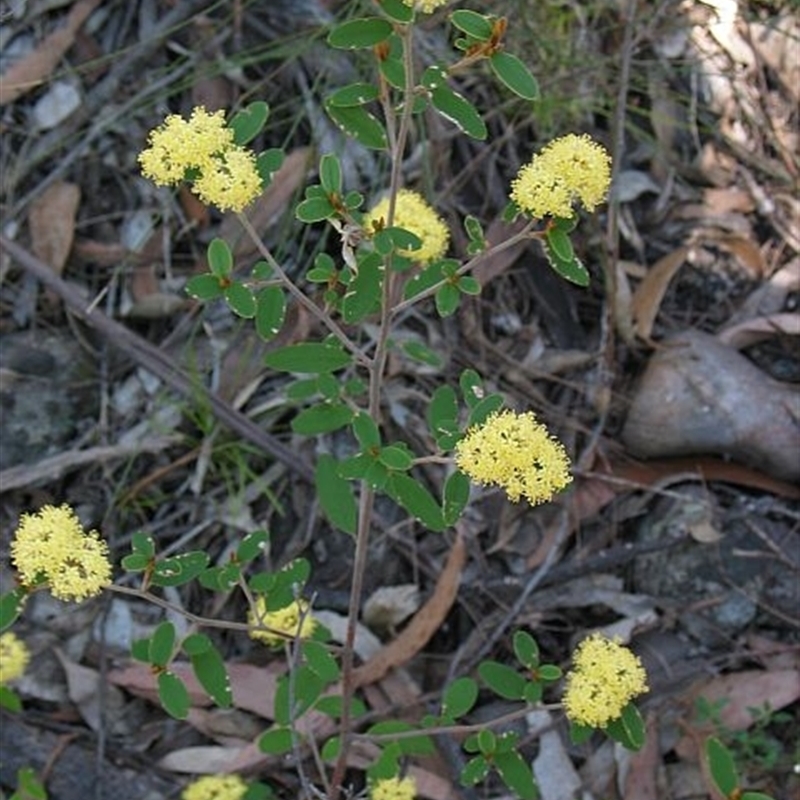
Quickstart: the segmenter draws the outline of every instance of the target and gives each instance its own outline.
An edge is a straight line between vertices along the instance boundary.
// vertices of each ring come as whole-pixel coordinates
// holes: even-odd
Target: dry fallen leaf
[[[28,221],[31,238],[31,248],[34,254],[59,276],[62,272],[72,247],[75,228],[75,221],[81,194],[80,189],[76,184],[65,182],[56,182],[47,187],[31,204],[28,217]]]
[[[70,11],[65,24],[41,41],[37,48],[15,63],[4,72],[0,87],[0,107],[11,102],[39,86],[55,69],[62,57],[75,41],[76,34],[91,13],[99,4],[101,0],[78,0]]]
[[[690,249],[684,246],[672,251],[657,261],[650,270],[634,292],[632,303],[633,316],[638,337],[649,341],[657,314],[669,283],[675,274],[685,262]]]

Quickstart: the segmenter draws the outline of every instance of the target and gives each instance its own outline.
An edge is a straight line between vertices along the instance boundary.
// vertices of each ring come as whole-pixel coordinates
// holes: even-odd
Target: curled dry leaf
[[[688,331],[672,337],[652,357],[633,399],[622,434],[623,441],[632,454],[645,458],[669,457],[698,454],[717,454],[727,456],[785,480],[800,480],[800,429],[798,425],[796,387],[772,380],[743,356],[714,337],[698,331]]]

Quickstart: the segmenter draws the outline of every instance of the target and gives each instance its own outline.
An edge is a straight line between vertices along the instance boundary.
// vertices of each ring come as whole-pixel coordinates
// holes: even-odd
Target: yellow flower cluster
[[[582,641],[573,656],[574,669],[568,673],[563,703],[567,716],[573,721],[590,727],[603,728],[620,716],[623,709],[633,698],[648,691],[646,673],[640,659],[628,648],[596,632]]]
[[[447,4],[448,0],[403,0],[404,4],[410,7],[412,7],[421,12],[430,14],[436,9]]]
[[[449,242],[449,232],[445,223],[419,193],[406,189],[400,189],[397,194],[393,225],[415,234],[422,242],[420,249],[399,251],[400,255],[416,261],[425,263],[441,258],[446,252]],[[388,197],[380,201],[365,217],[364,226],[369,232],[377,224],[386,224],[389,210],[389,201]]]
[[[148,139],[149,147],[141,152],[138,159],[144,175],[159,185],[174,185],[187,178],[194,179],[194,191],[205,203],[215,205],[223,210],[230,209],[240,211],[261,193],[262,182],[257,170],[255,154],[251,150],[235,145],[233,130],[226,126],[223,111],[209,113],[202,107],[196,107],[187,121],[178,115],[169,115],[162,125],[150,132]]]
[[[0,686],[14,680],[23,674],[29,661],[30,656],[27,646],[13,632],[5,632],[0,637]]]
[[[608,192],[611,176],[611,160],[606,150],[587,135],[570,134],[554,140],[521,169],[512,183],[511,199],[524,211],[536,218],[551,216],[562,218],[571,218],[574,201],[580,200],[589,212],[604,200]]]
[[[210,775],[201,777],[186,787],[181,796],[183,800],[241,800],[247,791],[248,786],[240,776],[233,774],[229,775]]]
[[[403,778],[396,777],[376,781],[370,786],[369,793],[370,800],[413,800],[416,794],[416,786],[413,778],[409,777]]]
[[[509,410],[494,413],[481,425],[473,426],[457,444],[455,450],[455,462],[458,468],[478,484],[499,486],[504,488],[510,499],[516,502],[523,496],[533,505],[546,501],[569,484],[572,478],[569,472],[570,462],[563,445],[552,437],[532,412],[518,414]]]
[[[23,584],[31,586],[43,581],[48,582],[53,596],[63,600],[80,600],[99,594],[102,588],[111,582],[111,566],[108,556],[108,547],[95,531],[86,532],[71,507],[65,504],[58,507],[47,505],[34,514],[23,514],[11,547],[12,562],[18,571]]]
[[[256,608],[248,613],[248,624],[254,627],[263,626],[272,630],[256,629],[250,631],[250,637],[273,647],[279,646],[289,638],[299,637],[307,638],[313,635],[317,625],[310,612],[308,604],[302,600],[294,601],[288,606],[276,611],[268,611],[266,598],[260,595],[256,601]],[[286,635],[281,637],[280,632]]]

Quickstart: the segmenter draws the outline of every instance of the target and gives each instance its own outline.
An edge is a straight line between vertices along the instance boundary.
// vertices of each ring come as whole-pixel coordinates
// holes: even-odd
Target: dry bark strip
[[[438,580],[433,594],[421,608],[402,632],[396,638],[359,668],[354,671],[354,683],[357,688],[379,681],[392,669],[406,663],[418,653],[428,642],[444,621],[456,598],[460,582],[460,575],[466,560],[466,546],[464,536],[459,533],[449,554],[443,570]]]

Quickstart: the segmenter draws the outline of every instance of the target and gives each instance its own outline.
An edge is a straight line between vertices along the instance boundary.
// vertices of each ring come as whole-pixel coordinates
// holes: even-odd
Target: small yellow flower
[[[41,581],[49,582],[52,593],[55,597],[65,600],[81,600],[99,593],[102,588],[111,582],[111,565],[109,561],[107,544],[101,540],[95,531],[86,533],[73,509],[65,504],[58,507],[47,505],[34,514],[23,514],[11,546],[12,562],[18,571],[23,584],[32,586]]]
[[[640,660],[630,649],[596,632],[581,642],[573,656],[574,669],[568,673],[563,703],[568,718],[577,723],[596,728],[603,728],[620,716],[623,709],[633,698],[648,691],[646,673]]]
[[[196,193],[205,203],[216,205],[222,210],[231,209],[240,211],[261,193],[262,182],[257,170],[255,155],[251,150],[235,145],[233,130],[226,126],[223,111],[209,113],[202,107],[196,107],[187,121],[178,115],[168,115],[163,124],[149,133],[148,146],[138,157],[143,175],[159,185],[175,185],[186,178],[194,179]]]
[[[413,800],[416,794],[416,787],[414,779],[410,777],[403,778],[395,777],[376,781],[370,786],[369,793],[370,800]]]
[[[523,496],[533,505],[550,500],[553,495],[567,486],[572,480],[569,470],[570,462],[562,444],[552,437],[532,412],[518,414],[509,410],[494,413],[481,425],[473,426],[457,444],[455,450],[455,462],[458,468],[478,484],[503,487],[511,500],[516,502]]]
[[[222,210],[230,209],[239,212],[257,197],[261,191],[262,182],[257,170],[255,156],[252,151],[237,147],[227,150],[203,169],[201,174],[195,181],[194,190],[204,203],[215,205]]]
[[[399,250],[400,255],[418,262],[426,263],[441,258],[446,252],[449,242],[449,232],[445,223],[419,193],[406,189],[400,189],[397,195],[393,225],[415,234],[422,241],[421,248],[414,250]],[[389,201],[388,197],[380,201],[366,216],[364,222],[365,227],[369,232],[375,223],[386,223],[389,209]]]
[[[611,160],[606,150],[587,135],[570,134],[554,140],[521,169],[512,183],[511,199],[523,210],[536,218],[547,216],[570,218],[573,213],[573,204],[579,200],[589,212],[605,199],[609,189],[611,174]]]
[[[299,637],[307,638],[313,635],[317,625],[310,612],[308,604],[302,600],[294,601],[289,605],[276,611],[267,611],[267,604],[265,596],[259,596],[256,601],[256,610],[248,613],[248,625],[253,626],[264,626],[272,630],[257,629],[250,631],[250,637],[273,647],[279,646],[289,638]],[[278,632],[282,632],[287,636],[281,636]]]
[[[5,632],[0,637],[0,685],[7,683],[14,680],[23,674],[28,663],[30,656],[27,646],[12,632]]]
[[[248,786],[240,776],[233,774],[229,775],[215,775],[203,776],[187,786],[181,796],[183,800],[241,800],[247,791]]]

